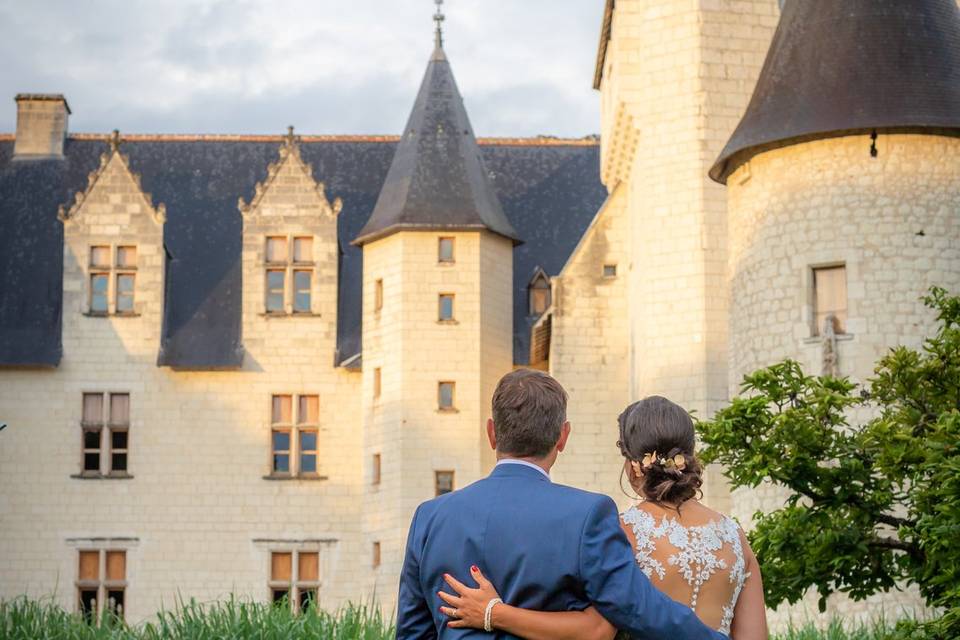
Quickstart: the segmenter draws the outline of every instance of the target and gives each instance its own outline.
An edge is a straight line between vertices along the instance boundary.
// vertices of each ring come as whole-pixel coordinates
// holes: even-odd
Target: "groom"
[[[673,601],[653,587],[635,562],[633,550],[621,529],[615,504],[610,498],[551,483],[548,473],[567,443],[571,427],[566,420],[566,393],[557,381],[542,372],[520,369],[504,376],[493,396],[493,418],[486,427],[499,461],[490,476],[455,492],[424,503],[416,510],[410,529],[399,591],[397,639],[484,637],[482,630],[447,628],[437,593],[444,585],[443,572],[476,564],[498,589],[504,602],[524,608],[548,611],[582,610],[592,605],[614,626],[639,638],[661,638],[675,640],[719,640],[727,638],[705,627],[690,609]]]

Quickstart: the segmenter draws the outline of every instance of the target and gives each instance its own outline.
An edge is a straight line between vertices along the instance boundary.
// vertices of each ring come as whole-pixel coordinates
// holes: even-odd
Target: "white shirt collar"
[[[528,461],[518,459],[504,458],[495,463],[497,467],[503,464],[515,464],[529,467],[538,471],[549,479],[550,478],[549,473],[539,466]]]

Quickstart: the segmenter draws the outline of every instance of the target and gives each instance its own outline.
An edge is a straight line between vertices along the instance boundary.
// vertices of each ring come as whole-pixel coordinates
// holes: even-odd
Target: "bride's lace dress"
[[[748,574],[738,525],[731,518],[723,516],[696,524],[683,525],[674,515],[653,515],[641,506],[633,506],[622,514],[622,519],[632,530],[636,540],[636,559],[641,568],[656,586],[676,601],[688,604],[705,624],[729,636],[736,604]]]

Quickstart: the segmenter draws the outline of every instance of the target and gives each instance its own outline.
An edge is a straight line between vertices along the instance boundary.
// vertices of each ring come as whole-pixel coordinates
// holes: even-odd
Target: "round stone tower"
[[[875,361],[896,344],[917,346],[934,325],[934,318],[919,299],[932,284],[960,292],[960,13],[955,0],[833,0],[822,2],[787,2],[747,113],[710,172],[713,179],[728,185],[730,309],[730,395],[737,395],[743,375],[788,357],[800,361],[808,372],[838,374],[862,381],[870,377]],[[754,510],[782,507],[782,496],[769,488],[735,494],[734,513],[747,525]],[[840,608],[852,614],[859,605],[843,604]]]

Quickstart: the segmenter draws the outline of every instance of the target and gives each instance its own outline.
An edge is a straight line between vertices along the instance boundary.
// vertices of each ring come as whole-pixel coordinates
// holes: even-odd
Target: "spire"
[[[442,12],[442,5],[444,0],[433,0],[437,6],[437,10],[433,17],[436,24],[435,33],[435,49],[443,49],[443,41],[442,24],[445,20],[445,16]]]
[[[746,114],[709,173],[714,180],[725,183],[729,175],[756,154],[771,149],[810,140],[860,133],[904,131],[960,135],[960,11],[955,0],[823,0],[816,2],[784,2],[783,13]]]
[[[518,242],[517,234],[505,215],[491,182],[449,63],[442,49],[436,49],[430,59],[417,97],[371,217],[353,243],[361,245],[401,230],[488,230]]]

